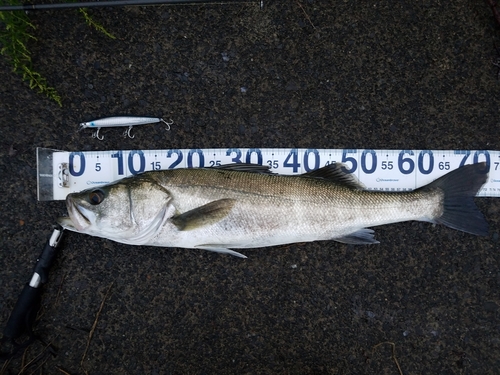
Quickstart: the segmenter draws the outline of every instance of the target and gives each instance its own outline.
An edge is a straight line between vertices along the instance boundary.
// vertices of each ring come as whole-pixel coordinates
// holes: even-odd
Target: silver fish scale
[[[179,232],[176,241],[190,242],[193,247],[208,243],[219,242],[221,237],[234,248],[240,248],[262,246],[266,243],[277,244],[339,238],[361,228],[409,220],[432,220],[443,195],[437,191],[432,194],[418,191],[406,193],[397,193],[391,194],[349,189],[328,180],[299,177],[207,170],[209,169],[193,169],[151,173],[151,176],[160,177],[158,182],[167,189],[173,198],[172,203],[178,212],[187,212],[210,202],[227,198],[235,199],[237,203],[226,218],[210,227],[210,233],[206,233],[207,227],[188,233]],[[155,240],[155,244],[173,241],[169,232]],[[196,245],[193,241],[196,236],[196,241],[203,241]]]

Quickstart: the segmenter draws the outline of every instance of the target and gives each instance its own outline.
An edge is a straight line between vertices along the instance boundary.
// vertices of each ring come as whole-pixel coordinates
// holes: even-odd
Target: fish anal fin
[[[360,190],[364,190],[365,186],[352,174],[345,172],[345,165],[341,163],[333,163],[324,167],[308,172],[299,176],[303,177],[316,178],[320,178],[328,180],[347,187],[353,189]]]
[[[334,238],[333,240],[339,242],[349,244],[361,245],[366,244],[378,244],[379,242],[374,237],[374,230],[364,228],[350,234],[346,236],[338,238]]]
[[[240,253],[235,251],[228,248],[224,244],[218,245],[205,244],[201,245],[195,247],[197,248],[220,253],[225,254],[227,254],[242,258],[247,258],[246,256]],[[227,245],[228,247],[231,245]]]
[[[186,231],[195,229],[207,225],[215,223],[226,217],[234,205],[236,200],[227,198],[229,199],[222,199],[215,201],[209,203],[186,212],[176,216],[171,219],[173,223],[179,230]]]

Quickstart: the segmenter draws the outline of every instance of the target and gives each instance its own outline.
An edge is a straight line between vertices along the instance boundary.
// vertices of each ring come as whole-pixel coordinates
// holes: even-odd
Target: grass
[[[105,35],[112,39],[116,39],[116,37],[110,33],[100,24],[91,18],[86,9],[87,8],[80,8],[79,11],[83,16],[86,22],[89,26],[94,27],[97,31],[101,32]]]
[[[36,28],[30,21],[28,17],[24,11],[8,11],[4,12],[0,12],[0,23],[2,27],[0,30],[0,43],[2,47],[0,53],[9,58],[12,64],[14,73],[21,75],[24,81],[28,82],[30,88],[35,90],[53,100],[62,108],[62,100],[56,89],[48,85],[47,81],[41,74],[34,70],[30,52],[27,46],[32,41],[36,41],[36,37],[33,35]],[[110,38],[115,39],[104,27],[91,18],[86,9],[80,7],[79,11],[83,16],[87,24]],[[0,4],[5,5],[22,5],[18,0],[0,0]]]
[[[8,57],[12,63],[14,72],[22,76],[23,80],[28,82],[31,89],[35,89],[42,93],[62,106],[62,101],[56,90],[48,85],[46,79],[33,69],[31,54],[27,46],[30,41],[37,39],[32,34],[36,28],[29,20],[24,11],[9,11],[7,12],[0,12],[0,21],[3,25],[4,29],[0,30],[0,42],[2,46],[0,53]],[[19,0],[7,0],[8,5],[20,5]],[[0,1],[0,3],[5,3],[5,1]]]

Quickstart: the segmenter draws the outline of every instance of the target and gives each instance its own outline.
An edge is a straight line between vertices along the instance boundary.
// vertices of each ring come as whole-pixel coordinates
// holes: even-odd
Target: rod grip
[[[15,339],[19,338],[23,333],[27,333],[32,336],[32,328],[39,309],[41,305],[42,285],[48,281],[49,270],[53,263],[57,254],[57,247],[62,237],[63,229],[57,226],[54,230],[51,236],[37,260],[35,267],[33,276],[30,282],[25,285],[20,295],[4,329],[3,333],[5,338]]]
[[[33,271],[39,274],[41,279],[41,283],[44,284],[48,281],[49,271],[54,261],[57,254],[57,250],[55,246],[58,245],[53,246],[50,242],[48,242],[39,257]]]
[[[31,328],[35,319],[41,303],[41,298],[42,288],[33,288],[27,283],[19,296],[19,297],[15,306],[3,331],[4,337],[15,339],[19,337],[26,332],[31,333]]]

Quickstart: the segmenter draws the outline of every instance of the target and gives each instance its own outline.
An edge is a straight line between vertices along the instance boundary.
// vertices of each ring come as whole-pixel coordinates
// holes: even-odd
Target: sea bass
[[[212,168],[180,169],[147,172],[103,186],[67,195],[66,202],[69,217],[59,218],[59,223],[66,229],[127,244],[202,249],[245,257],[232,249],[254,248],[309,241],[330,240],[351,244],[371,244],[378,243],[369,227],[412,220],[443,224],[449,227],[476,235],[488,235],[488,225],[472,199],[487,179],[485,163],[466,165],[447,174],[427,185],[412,191],[390,193],[365,190],[361,183],[352,175],[344,172],[343,164],[336,163],[298,176],[272,174],[265,165],[235,164]]]

